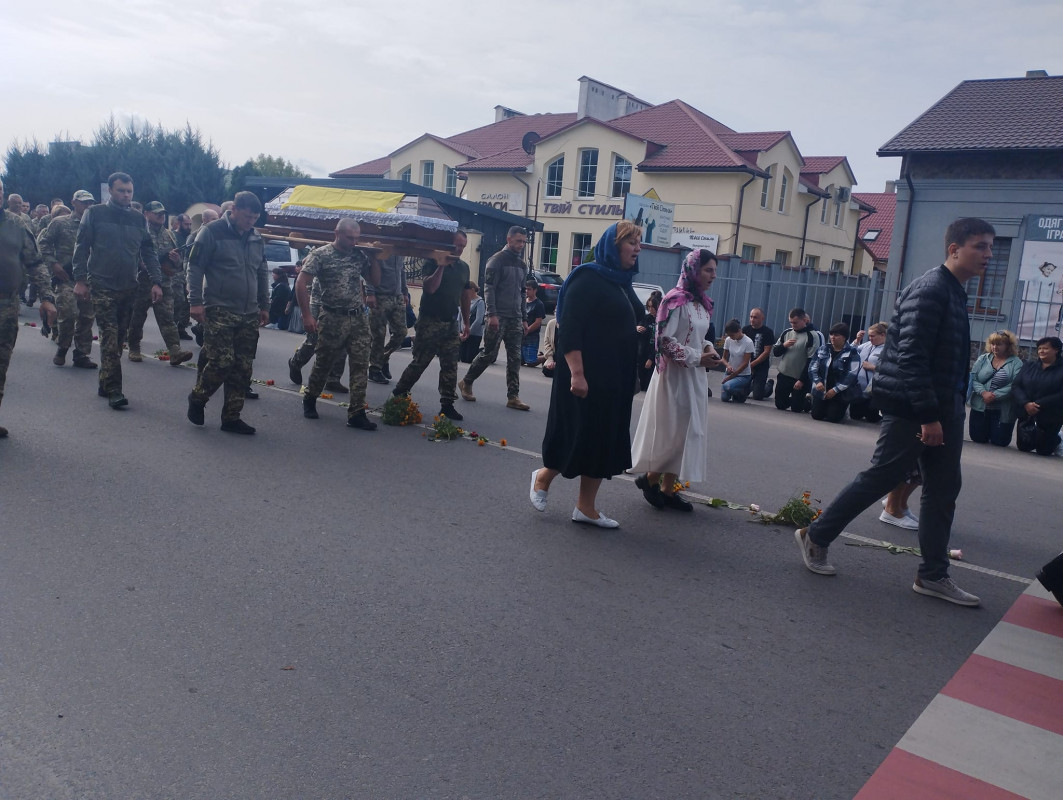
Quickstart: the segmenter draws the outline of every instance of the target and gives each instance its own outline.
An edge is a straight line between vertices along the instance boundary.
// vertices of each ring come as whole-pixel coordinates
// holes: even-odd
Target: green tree
[[[281,177],[297,179],[310,179],[310,175],[285,159],[260,153],[253,159],[249,159],[243,164],[232,169],[229,174],[228,181],[228,196],[232,197],[236,192],[243,189],[247,178],[254,176]]]

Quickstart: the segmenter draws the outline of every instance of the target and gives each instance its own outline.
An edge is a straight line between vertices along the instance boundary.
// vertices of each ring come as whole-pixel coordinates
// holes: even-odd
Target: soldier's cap
[[[154,213],[161,213],[166,211],[165,207],[161,202],[156,200],[148,203],[144,206],[144,211]]]
[[[76,191],[73,196],[72,200],[82,202],[95,202],[95,199],[92,193],[86,190],[82,189]]]

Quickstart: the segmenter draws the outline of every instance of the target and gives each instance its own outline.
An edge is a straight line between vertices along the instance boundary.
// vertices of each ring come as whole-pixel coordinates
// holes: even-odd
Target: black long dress
[[[574,276],[567,290],[556,334],[556,371],[552,385],[551,400],[542,450],[544,467],[559,471],[566,479],[583,475],[595,478],[610,478],[631,466],[630,420],[633,396],[637,381],[638,340],[636,330],[636,308],[641,306],[633,293],[605,279],[592,270],[582,270]],[[573,350],[581,351],[588,391],[587,398],[578,398],[570,392],[571,373],[564,355]]]

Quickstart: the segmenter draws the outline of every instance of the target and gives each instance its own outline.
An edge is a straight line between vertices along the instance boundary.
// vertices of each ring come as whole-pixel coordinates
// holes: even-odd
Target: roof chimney
[[[1027,78],[1031,78],[1048,77],[1048,74],[1046,70],[1027,70],[1025,77]]]

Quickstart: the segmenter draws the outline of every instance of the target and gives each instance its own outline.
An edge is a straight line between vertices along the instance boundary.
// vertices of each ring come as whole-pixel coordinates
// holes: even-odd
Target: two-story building
[[[789,131],[738,132],[678,99],[655,106],[591,78],[581,77],[577,112],[525,115],[499,105],[494,123],[445,138],[428,133],[379,159],[332,173],[331,178],[369,177],[405,180],[528,217],[544,225],[530,255],[534,267],[564,274],[583,261],[607,226],[623,218],[627,195],[651,196],[674,208],[668,245],[712,241],[720,254],[738,254],[744,259],[849,273],[855,267],[859,218],[874,211],[852,197],[855,178],[845,156],[817,157],[803,156]]]

